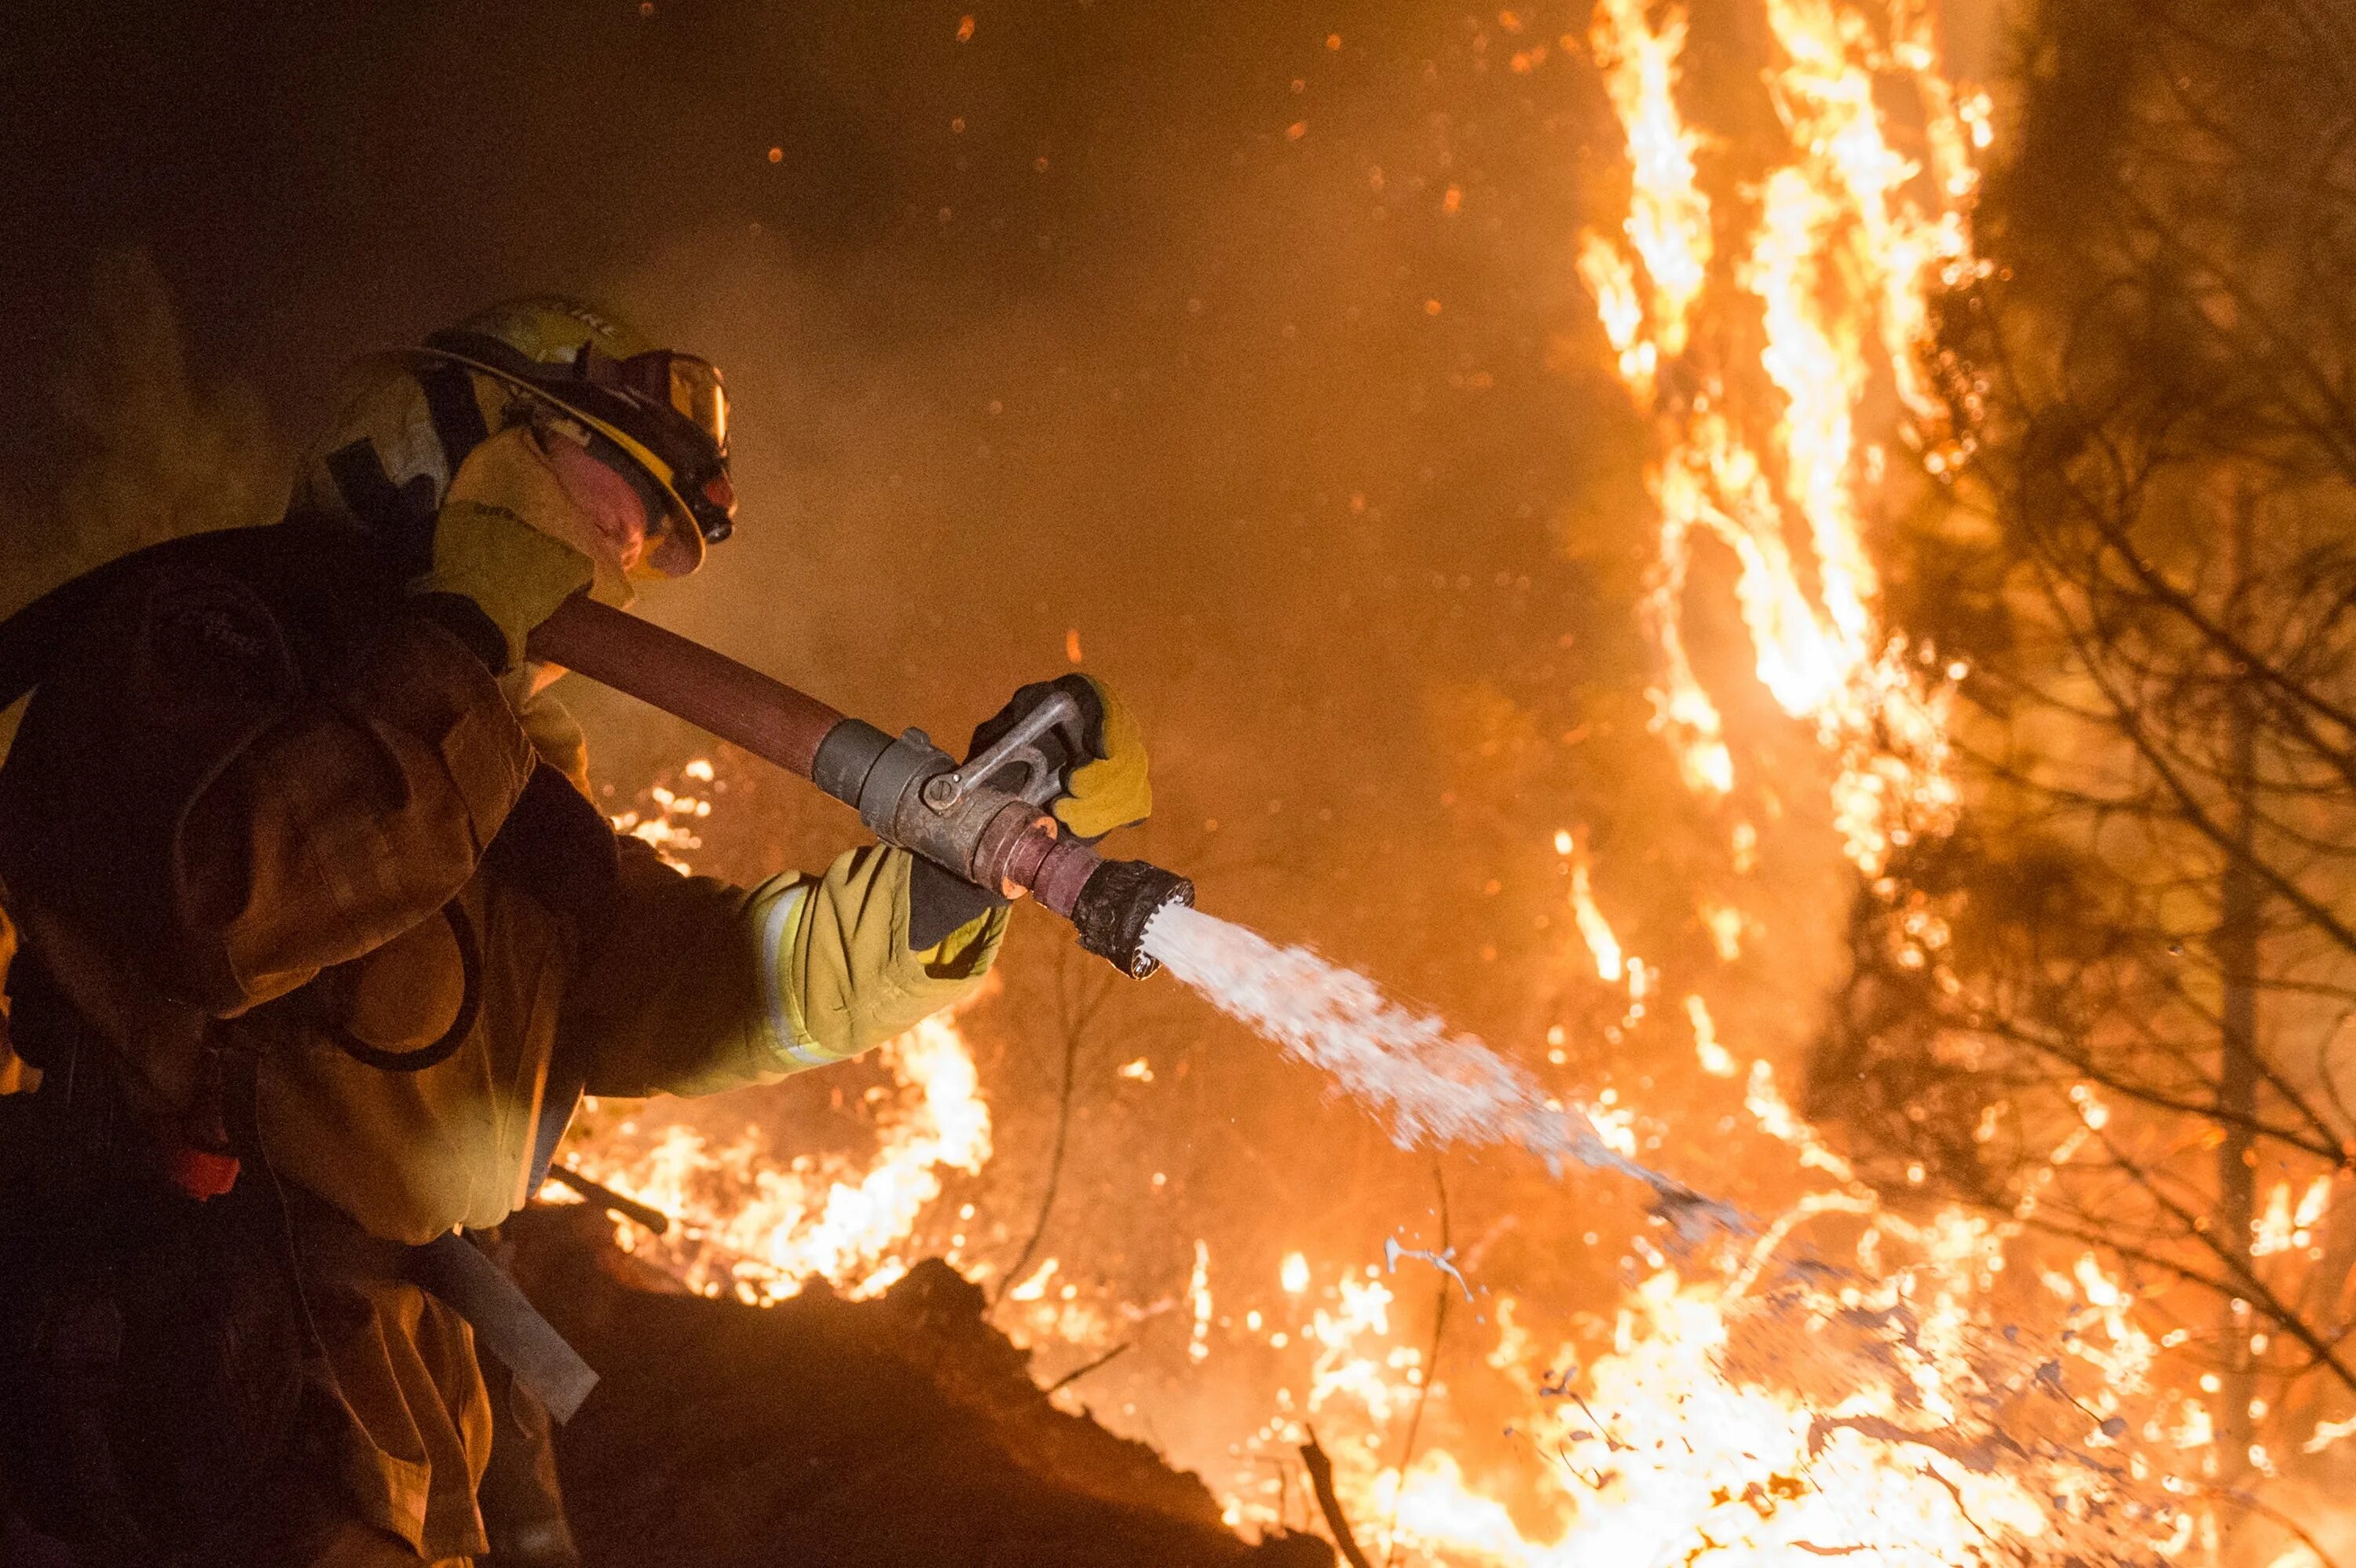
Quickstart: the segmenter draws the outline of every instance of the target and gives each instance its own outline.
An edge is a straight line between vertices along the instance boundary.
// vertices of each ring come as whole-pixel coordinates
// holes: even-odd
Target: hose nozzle
[[[1172,904],[1193,906],[1195,890],[1191,880],[1145,861],[1101,859],[1085,882],[1069,914],[1083,949],[1105,958],[1133,978],[1145,978],[1161,966],[1144,949],[1144,936],[1154,917]]]
[[[1140,979],[1160,966],[1142,950],[1146,928],[1161,909],[1194,902],[1192,882],[1149,863],[1105,859],[1087,845],[1062,837],[1055,820],[1041,808],[1043,778],[1032,745],[1046,729],[1073,717],[1073,709],[1046,704],[987,752],[960,766],[916,730],[895,738],[709,649],[583,596],[569,600],[533,634],[530,656],[566,667],[662,708],[805,777],[859,813],[881,840],[916,852],[967,881],[1011,899],[1028,891],[1076,925],[1082,946]],[[1020,794],[997,784],[1019,764],[1025,778]]]
[[[1051,820],[1041,823],[1007,858],[1010,883],[1030,890],[1041,905],[1072,922],[1082,948],[1106,959],[1131,978],[1147,978],[1161,965],[1143,950],[1144,935],[1154,916],[1173,903],[1193,906],[1195,890],[1191,880],[1148,862],[1104,859],[1087,843],[1056,836]]]

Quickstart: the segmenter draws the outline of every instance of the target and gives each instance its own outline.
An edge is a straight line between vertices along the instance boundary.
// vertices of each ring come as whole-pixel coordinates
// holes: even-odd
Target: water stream
[[[1739,1211],[1609,1147],[1582,1113],[1553,1104],[1536,1077],[1476,1038],[1389,999],[1367,977],[1328,962],[1304,947],[1277,945],[1249,931],[1189,907],[1173,905],[1156,916],[1143,937],[1147,953],[1216,1007],[1325,1074],[1339,1090],[1379,1117],[1399,1147],[1435,1147],[1511,1143],[1536,1156],[1559,1179],[1568,1161],[1634,1178],[1653,1189],[1661,1211],[1689,1237],[1712,1229],[1748,1230]]]

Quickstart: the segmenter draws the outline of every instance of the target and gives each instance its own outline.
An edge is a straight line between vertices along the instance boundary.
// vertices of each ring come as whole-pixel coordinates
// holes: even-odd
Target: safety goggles
[[[723,458],[726,454],[728,406],[724,387],[718,368],[701,357],[657,349],[616,361],[589,353],[586,369],[592,382],[617,388],[652,411],[667,410],[701,432]]]
[[[686,505],[707,542],[719,542],[732,530],[736,500],[727,468],[728,401],[719,368],[700,357],[658,349],[617,360],[596,353],[593,347],[584,346],[573,368],[578,378],[602,393],[625,400],[641,415],[624,426],[669,469],[669,486]]]

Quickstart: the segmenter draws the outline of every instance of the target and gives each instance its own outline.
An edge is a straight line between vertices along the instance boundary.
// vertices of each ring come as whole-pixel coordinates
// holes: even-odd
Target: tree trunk
[[[2256,1206],[2255,1148],[2251,1127],[2257,1109],[2258,1063],[2259,939],[2264,891],[2253,860],[2256,716],[2254,698],[2241,671],[2227,672],[2230,784],[2234,798],[2237,838],[2223,868],[2212,949],[2221,975],[2221,1050],[2216,1097],[2223,1139],[2218,1146],[2217,1194],[2213,1219],[2219,1240],[2243,1269],[2249,1267]],[[2225,1304],[2219,1343],[2222,1370],[2218,1435],[2222,1482],[2233,1485],[2246,1473],[2254,1432],[2250,1408],[2256,1394],[2256,1377],[2250,1350],[2251,1321],[2246,1307],[2237,1299]],[[2238,620],[2248,579],[2254,503],[2245,491],[2233,499],[2233,615]]]

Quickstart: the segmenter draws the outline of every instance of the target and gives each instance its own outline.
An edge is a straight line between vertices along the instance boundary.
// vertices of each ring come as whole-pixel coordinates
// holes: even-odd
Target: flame
[[[1595,1563],[1718,1562],[1796,1568],[1836,1555],[1912,1568],[2153,1560],[2190,1541],[2189,1513],[2126,1497],[2115,1471],[2166,1482],[2213,1440],[2204,1407],[2152,1391],[2159,1344],[2136,1320],[2137,1296],[2089,1254],[2031,1285],[2062,1305],[2072,1334],[2039,1344],[2009,1331],[2024,1303],[1998,1300],[2018,1225],[1948,1210],[1918,1223],[1882,1210],[1870,1189],[1809,1157],[1822,1147],[1754,1068],[1749,1104],[1754,1124],[1840,1180],[1837,1190],[1805,1193],[1742,1249],[1701,1270],[1680,1269],[1637,1237],[1630,1244],[1649,1264],[1596,1342],[1542,1343],[1511,1296],[1485,1300],[1493,1337],[1480,1363],[1514,1390],[1509,1434],[1524,1457],[1505,1467],[1436,1443],[1402,1467],[1387,1439],[1428,1392],[1447,1396],[1403,1331],[1397,1292],[1371,1268],[1316,1273],[1301,1253],[1288,1256],[1281,1283],[1315,1292],[1297,1341],[1310,1360],[1305,1400],[1280,1391],[1279,1414],[1246,1447],[1250,1457],[1301,1441],[1312,1422],[1344,1464],[1340,1488],[1364,1542],[1440,1563],[1559,1568]],[[1853,1271],[1837,1277],[1786,1263],[1798,1233],[1830,1218],[1860,1225]],[[1275,1521],[1269,1503],[1237,1496],[1231,1517]],[[1251,1338],[1281,1351],[1289,1338],[1247,1321]]]
[[[1628,346],[1622,349],[1624,374],[1632,348],[1641,356],[1642,378],[1647,384],[1655,365],[1684,351],[1692,311],[1708,281],[1712,242],[1710,205],[1699,188],[1695,156],[1698,139],[1683,122],[1674,92],[1687,26],[1682,7],[1667,7],[1657,29],[1648,23],[1644,0],[1601,0],[1594,36],[1596,58],[1612,103],[1627,133],[1633,187],[1630,212],[1623,229],[1629,246],[1643,261],[1652,292],[1644,310],[1636,312],[1633,272],[1611,248],[1590,243],[1581,249],[1595,267],[1626,280],[1616,302]],[[1639,336],[1634,325],[1639,320],[1651,324],[1650,336]]]
[[[1011,1287],[1005,1294],[1005,1299],[1017,1302],[1035,1302],[1044,1297],[1048,1283],[1059,1268],[1059,1260],[1053,1256],[1043,1262],[1029,1278]]]
[[[1906,0],[1878,15],[1826,0],[1769,0],[1766,16],[1780,59],[1769,86],[1788,142],[1754,189],[1715,208],[1700,184],[1702,140],[1676,102],[1687,25],[1682,8],[1598,0],[1590,35],[1627,144],[1630,199],[1618,236],[1583,234],[1576,260],[1622,379],[1657,433],[1648,487],[1660,517],[1658,556],[1643,608],[1661,664],[1655,714],[1689,788],[1709,801],[1732,796],[1739,778],[1719,702],[1702,684],[1685,638],[1684,611],[1701,540],[1726,549],[1759,683],[1784,712],[1809,724],[1835,764],[1828,810],[1852,863],[1879,877],[1894,848],[1952,825],[1958,797],[1948,770],[1948,692],[1960,675],[1884,626],[1869,535],[1887,455],[1862,437],[1879,384],[1918,425],[1937,414],[1919,363],[1932,291],[1973,267],[1966,213],[1989,129],[1986,99],[1956,92],[1941,76],[1928,13]],[[1512,1430],[1541,1463],[1537,1491],[1511,1509],[1465,1453],[1435,1445],[1412,1462],[1352,1466],[1347,1500],[1388,1544],[1452,1563],[1734,1562],[1800,1565],[1834,1554],[1904,1565],[2142,1558],[2190,1541],[2190,1513],[2122,1500],[2083,1453],[2120,1443],[2122,1412],[2148,1391],[2156,1344],[2134,1320],[2135,1297],[2088,1256],[2044,1285],[2073,1317],[2067,1356],[2087,1365],[2089,1398],[2014,1349],[1991,1307],[2018,1229],[1950,1210],[1917,1225],[1888,1213],[1849,1165],[1786,1102],[1770,1061],[1738,1062],[1702,995],[1683,1002],[1703,1072],[1739,1080],[1751,1126],[1791,1150],[1795,1175],[1831,1185],[1802,1193],[1719,1275],[1682,1274],[1640,1235],[1628,1245],[1647,1265],[1599,1357],[1566,1343],[1546,1356],[1503,1300],[1486,1366],[1517,1384],[1527,1413]],[[1300,1338],[1315,1350],[1304,1414],[1354,1411],[1365,1424],[1337,1453],[1379,1452],[1378,1434],[1425,1390],[1420,1353],[1393,1338],[1389,1289],[1346,1272],[1326,1285]],[[1575,923],[1602,980],[1629,986],[1632,1027],[1663,972],[1628,951],[1598,906],[1584,842],[1558,831]],[[1800,1231],[1829,1216],[1860,1226],[1854,1278],[1793,1280],[1773,1261]],[[1815,1341],[1882,1312],[1907,1328],[1872,1343],[1891,1375],[1858,1378]],[[1992,1463],[1976,1445],[2014,1442],[1988,1411],[2042,1401],[2049,1434]],[[1896,150],[1878,89],[1908,83],[1922,113],[1919,155]],[[1635,1148],[1643,1120],[1607,1090],[1590,1115],[1615,1147]],[[2169,1428],[2150,1395],[2143,1436],[2185,1452],[2209,1442],[2205,1417]],[[1740,956],[1744,917],[1722,903],[1703,912],[1722,960]],[[1910,912],[1906,937],[1919,957],[1944,943],[1944,926]],[[1738,304],[1756,314],[1756,346],[1747,366],[1733,362]],[[1730,833],[1738,874],[1756,864],[1758,832],[1739,819]],[[2294,1230],[2286,1188],[2265,1223]],[[1773,1356],[1746,1355],[1746,1336],[1774,1339]]]
[[[1558,831],[1556,837],[1557,851],[1568,859],[1571,886],[1570,898],[1575,924],[1592,956],[1600,979],[1611,984],[1618,985],[1628,972],[1622,949],[1612,927],[1594,901],[1589,860],[1583,848],[1570,833]]]
[[[1194,1243],[1194,1263],[1188,1286],[1188,1298],[1193,1307],[1193,1327],[1188,1347],[1189,1360],[1198,1364],[1209,1356],[1208,1339],[1214,1309],[1214,1300],[1208,1281],[1210,1254],[1207,1241],[1198,1238]]]
[[[690,1126],[670,1124],[644,1140],[626,1121],[615,1136],[576,1137],[567,1155],[586,1176],[678,1219],[673,1232],[659,1238],[626,1221],[617,1221],[617,1237],[625,1249],[655,1256],[698,1291],[764,1304],[792,1296],[815,1276],[860,1297],[879,1293],[906,1272],[916,1222],[941,1193],[945,1171],[980,1172],[991,1153],[991,1120],[971,1053],[952,1019],[936,1016],[878,1051],[895,1085],[879,1105],[875,1152],[862,1168],[843,1157],[778,1159],[757,1127],[720,1149]]]
[[[1734,906],[1714,901],[1704,901],[1698,912],[1718,955],[1723,962],[1731,963],[1740,958],[1747,923],[1741,911]]]
[[[1398,1498],[1401,1533],[1424,1549],[1473,1550],[1492,1563],[1534,1565],[1674,1561],[1697,1549],[1730,1563],[1796,1565],[1862,1551],[1875,1563],[1931,1568],[1985,1560],[1973,1529],[2035,1536],[2047,1529],[2042,1502],[2019,1479],[1978,1473],[1970,1465],[1927,1449],[1918,1465],[1892,1464],[1887,1447],[1858,1432],[1898,1413],[1890,1401],[1861,1397],[1819,1413],[1762,1387],[1732,1382],[1719,1372],[1733,1324],[1722,1295],[1661,1272],[1641,1285],[1622,1316],[1614,1353],[1599,1361],[1579,1403],[1537,1423],[1531,1436],[1556,1455],[1555,1499],[1571,1521],[1555,1540],[1531,1541],[1498,1505],[1472,1491],[1452,1457],[1436,1453],[1379,1495]]]
[[[1686,1007],[1694,1034],[1697,1059],[1706,1072],[1715,1077],[1731,1078],[1739,1070],[1735,1058],[1718,1040],[1715,1022],[1704,999],[1697,994],[1686,997]]]
[[[1945,677],[1880,625],[1864,518],[1884,463],[1857,434],[1876,374],[1888,376],[1906,411],[1927,421],[1937,408],[1918,362],[1933,290],[1972,264],[1965,209],[1976,182],[1969,151],[1986,144],[1984,100],[1959,98],[1939,73],[1927,15],[1901,5],[1877,31],[1863,13],[1823,0],[1772,0],[1767,19],[1784,60],[1770,81],[1790,154],[1753,192],[1754,218],[1724,249],[1734,257],[1727,284],[1757,308],[1762,336],[1751,374],[1722,362],[1719,334],[1696,338],[1697,306],[1708,295],[1719,247],[1693,161],[1697,140],[1674,101],[1686,23],[1674,9],[1655,27],[1634,0],[1603,0],[1594,14],[1594,49],[1628,144],[1631,198],[1621,247],[1597,232],[1582,237],[1580,265],[1632,396],[1655,419],[1659,452],[1647,480],[1661,516],[1659,548],[1644,613],[1662,663],[1655,722],[1672,741],[1688,786],[1710,798],[1730,795],[1737,777],[1719,704],[1699,680],[1684,636],[1684,606],[1699,538],[1715,539],[1734,558],[1736,601],[1753,644],[1756,676],[1785,713],[1809,720],[1838,761],[1834,815],[1852,860],[1877,874],[1893,847],[1951,822],[1957,800],[1947,769]],[[1875,87],[1883,76],[1907,80],[1922,110],[1926,166],[1893,149]],[[1683,362],[1682,392],[1664,397],[1656,384],[1668,365]]]
[[[715,779],[714,766],[708,758],[694,758],[680,771],[684,781],[697,788],[674,790],[659,781],[648,788],[642,805],[609,819],[614,828],[649,844],[667,865],[685,875],[692,869],[685,856],[702,848],[702,841],[693,826],[712,814],[712,802],[707,788]]]
[[[892,1084],[870,1096],[877,1103],[875,1149],[863,1167],[843,1157],[776,1158],[761,1129],[749,1125],[734,1142],[716,1150],[695,1127],[675,1122],[649,1130],[628,1119],[608,1132],[591,1121],[576,1127],[564,1151],[569,1161],[589,1178],[672,1216],[678,1223],[663,1237],[617,1218],[616,1238],[624,1250],[652,1256],[696,1290],[762,1305],[790,1297],[815,1277],[860,1297],[879,1293],[907,1271],[916,1221],[941,1194],[945,1170],[979,1174],[991,1154],[991,1125],[972,1054],[952,1018],[937,1014],[875,1052]],[[683,855],[702,846],[687,826],[710,818],[721,784],[712,761],[697,756],[679,769],[679,789],[658,779],[636,807],[610,819],[615,829],[646,840],[681,875],[693,869]],[[965,1238],[957,1235],[944,1255],[958,1263]],[[1042,1286],[1057,1264],[1050,1259],[1035,1281]]]

